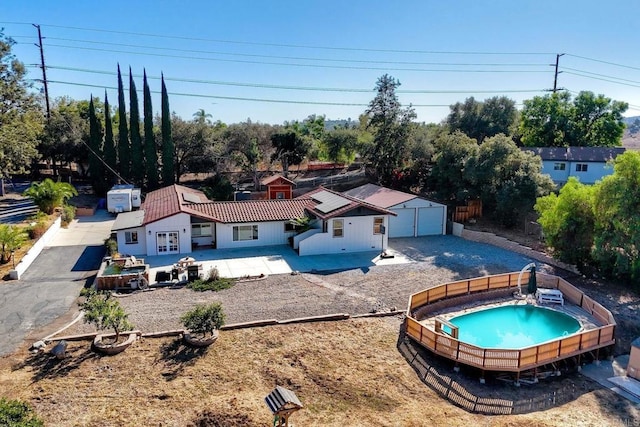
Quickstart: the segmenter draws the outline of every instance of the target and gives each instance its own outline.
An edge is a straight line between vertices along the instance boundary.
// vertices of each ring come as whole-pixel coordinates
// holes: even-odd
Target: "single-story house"
[[[390,238],[401,237],[414,237],[432,235],[441,235],[446,234],[446,228],[447,206],[407,193],[383,187],[373,184],[366,184],[344,192],[344,194],[360,199],[375,206],[387,209],[397,214],[389,218],[389,225],[388,234]]]
[[[119,252],[123,254],[142,255],[187,254],[200,247],[215,248],[229,248],[291,244],[302,255],[382,250],[386,247],[387,237],[383,232],[388,223],[388,217],[396,214],[388,210],[321,187],[294,199],[251,200],[228,202],[209,201],[201,191],[178,185],[172,185],[149,193],[139,211],[119,213],[111,230],[116,234]],[[308,230],[302,232],[291,220],[308,216]]]
[[[569,177],[573,176],[578,178],[582,184],[593,184],[604,177],[613,173],[613,168],[609,163],[625,151],[625,148],[619,147],[525,147],[523,150],[532,152],[542,158],[542,173],[548,174],[556,184],[561,185],[567,182]]]

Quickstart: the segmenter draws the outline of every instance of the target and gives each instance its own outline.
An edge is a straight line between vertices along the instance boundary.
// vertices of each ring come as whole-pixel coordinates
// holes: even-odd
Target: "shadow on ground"
[[[553,377],[542,380],[536,384],[516,386],[511,382],[504,382],[493,376],[485,376],[486,384],[479,384],[480,371],[462,366],[460,372],[456,373],[452,362],[429,352],[406,335],[402,325],[396,348],[414,370],[422,382],[443,398],[455,405],[470,412],[491,415],[505,415],[524,414],[553,408],[575,400],[582,395],[601,388],[598,384],[574,372],[563,373],[562,377]],[[625,402],[620,401],[615,411],[610,412],[612,416],[623,417]]]
[[[162,374],[167,381],[171,381],[177,378],[185,368],[194,364],[195,364],[196,360],[206,354],[208,347],[195,348],[184,344],[181,339],[177,339],[166,344],[161,347],[161,358],[164,362],[166,367]]]
[[[83,363],[87,361],[100,358],[101,356],[92,351],[89,343],[85,346],[68,346],[66,353],[66,357],[60,360],[48,351],[33,354],[21,363],[13,366],[13,370],[22,369],[29,366],[33,372],[33,381],[36,382],[45,379],[54,379],[66,376],[76,369],[80,368]]]

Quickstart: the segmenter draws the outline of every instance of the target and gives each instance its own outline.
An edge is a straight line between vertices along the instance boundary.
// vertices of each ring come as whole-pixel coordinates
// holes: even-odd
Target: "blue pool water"
[[[580,323],[572,317],[563,313],[531,305],[507,305],[478,311],[455,317],[448,320],[459,328],[459,340],[467,343],[486,348],[514,349],[528,347],[574,333],[580,329]]]

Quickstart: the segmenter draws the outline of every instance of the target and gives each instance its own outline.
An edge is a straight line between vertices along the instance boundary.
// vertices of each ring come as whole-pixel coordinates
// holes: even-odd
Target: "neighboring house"
[[[389,223],[387,217],[393,213],[358,200],[321,188],[294,199],[252,200],[229,202],[209,201],[202,192],[178,185],[173,185],[149,193],[139,211],[120,213],[111,230],[116,233],[119,252],[123,254],[142,255],[186,254],[199,247],[228,248],[280,245],[292,242],[300,255],[373,250],[385,248],[386,236],[380,233],[380,227]],[[301,234],[289,220],[310,216],[312,229]]]
[[[414,195],[372,184],[366,184],[344,192],[344,194],[360,199],[373,205],[388,209],[397,215],[389,218],[389,225],[388,234],[390,238],[401,237],[414,237],[430,235],[441,235],[446,234],[446,221],[447,209],[446,205],[427,200]]]
[[[542,158],[542,173],[548,174],[556,184],[561,185],[567,182],[570,176],[575,176],[584,184],[593,184],[604,177],[613,173],[613,168],[609,163],[626,150],[621,147],[527,147],[522,150],[530,151]]]

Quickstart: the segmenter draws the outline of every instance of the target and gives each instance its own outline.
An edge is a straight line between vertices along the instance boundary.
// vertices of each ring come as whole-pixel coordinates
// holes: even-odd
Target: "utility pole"
[[[32,24],[38,31],[39,44],[35,44],[40,48],[41,65],[43,76],[43,81],[45,97],[47,119],[50,119],[50,107],[48,89],[48,84],[46,74],[46,69],[43,50],[43,46],[40,25]]]
[[[553,88],[552,92],[554,93],[558,90],[557,87],[557,83],[558,75],[561,71],[559,73],[558,69],[559,63],[559,58],[566,54],[562,53],[564,54],[557,54],[556,57],[555,67],[554,82]]]

